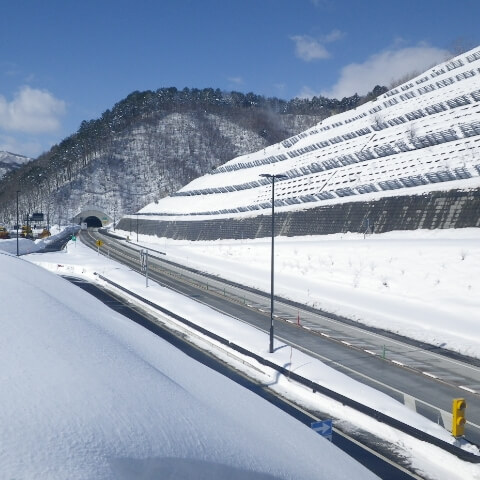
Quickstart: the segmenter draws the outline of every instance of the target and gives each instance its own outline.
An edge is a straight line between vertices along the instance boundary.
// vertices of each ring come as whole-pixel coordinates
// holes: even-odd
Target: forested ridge
[[[14,209],[13,204],[17,190],[21,191],[21,209],[26,212],[47,211],[62,221],[72,217],[86,205],[96,205],[116,214],[131,213],[145,204],[175,191],[193,179],[237,156],[260,149],[303,131],[326,117],[355,107],[383,93],[387,89],[378,86],[364,98],[356,95],[339,100],[320,97],[286,100],[258,95],[253,93],[225,92],[218,89],[162,88],[155,91],[135,91],[103,113],[100,118],[82,122],[78,130],[35,160],[6,175],[0,183],[1,221],[11,221]]]

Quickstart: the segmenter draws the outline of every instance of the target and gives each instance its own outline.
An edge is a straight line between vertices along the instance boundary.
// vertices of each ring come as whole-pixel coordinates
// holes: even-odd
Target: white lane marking
[[[473,393],[477,393],[477,391],[466,386],[459,385],[461,386],[458,387],[469,392]]]

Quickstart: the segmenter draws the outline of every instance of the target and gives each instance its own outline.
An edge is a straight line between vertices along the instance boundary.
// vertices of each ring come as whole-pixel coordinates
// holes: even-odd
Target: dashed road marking
[[[471,393],[477,393],[477,391],[473,389],[466,386],[460,385],[459,388],[460,388],[467,391]]]

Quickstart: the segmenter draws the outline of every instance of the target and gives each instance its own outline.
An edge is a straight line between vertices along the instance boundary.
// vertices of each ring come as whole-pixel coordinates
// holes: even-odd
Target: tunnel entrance
[[[100,228],[102,227],[102,223],[100,219],[98,217],[94,216],[89,216],[83,220],[87,225],[88,228]]]
[[[86,206],[76,215],[72,218],[72,222],[79,225],[82,223],[86,223],[88,227],[93,228],[98,228],[106,226],[112,223],[113,220],[102,208],[94,206]]]

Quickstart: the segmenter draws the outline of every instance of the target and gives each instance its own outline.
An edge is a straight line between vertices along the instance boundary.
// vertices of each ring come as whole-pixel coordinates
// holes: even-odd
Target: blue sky
[[[202,88],[209,87],[255,93],[287,99],[318,94],[338,97],[365,93],[378,84],[385,85],[411,71],[421,71],[440,61],[459,44],[471,48],[480,45],[480,1],[475,0],[95,0],[1,0],[0,35],[0,149],[35,157],[78,129],[81,121],[95,118],[133,91],[173,86]]]

